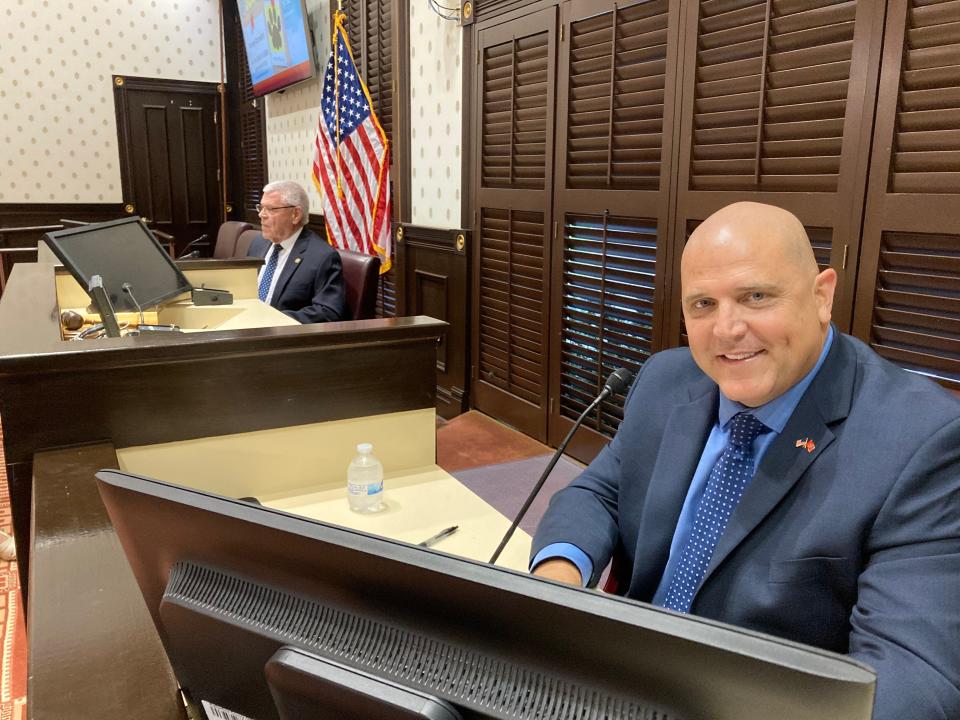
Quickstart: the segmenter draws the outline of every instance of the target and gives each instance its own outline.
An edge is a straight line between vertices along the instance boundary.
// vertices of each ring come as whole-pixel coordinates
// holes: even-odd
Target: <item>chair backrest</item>
[[[354,320],[374,318],[379,277],[380,259],[377,257],[337,248],[341,258],[348,311],[348,319]]]
[[[213,258],[218,259],[224,259],[236,257],[241,254],[237,254],[237,243],[241,233],[252,228],[250,223],[239,221],[227,221],[222,223],[218,231],[217,238],[213,254]],[[245,249],[242,255],[246,254]]]
[[[234,257],[246,257],[248,253],[252,241],[260,235],[260,230],[256,228],[250,228],[252,229],[245,230],[240,234],[237,240]]]

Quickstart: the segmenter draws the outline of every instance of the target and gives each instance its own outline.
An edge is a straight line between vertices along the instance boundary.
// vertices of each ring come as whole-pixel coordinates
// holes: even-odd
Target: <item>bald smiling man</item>
[[[556,494],[534,537],[531,564],[534,574],[573,584],[594,584],[615,552],[624,560],[621,584],[629,597],[847,654],[874,667],[878,674],[874,720],[957,720],[960,716],[960,401],[935,384],[886,362],[860,341],[840,333],[830,322],[837,273],[819,270],[803,226],[793,214],[769,205],[737,202],[708,217],[690,237],[681,260],[682,306],[690,347],[659,352],[645,363],[627,398],[623,420],[614,439],[570,486]]]

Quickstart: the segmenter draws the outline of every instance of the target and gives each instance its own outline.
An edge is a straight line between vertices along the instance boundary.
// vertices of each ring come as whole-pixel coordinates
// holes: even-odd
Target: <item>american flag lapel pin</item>
[[[813,440],[806,438],[795,440],[795,447],[800,448],[805,448],[808,453],[812,453],[816,446]]]

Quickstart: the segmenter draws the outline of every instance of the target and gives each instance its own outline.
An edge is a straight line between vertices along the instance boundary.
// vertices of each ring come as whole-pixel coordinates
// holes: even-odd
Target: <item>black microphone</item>
[[[189,259],[198,257],[200,253],[199,249],[190,252],[191,248],[203,242],[208,238],[208,234],[203,234],[187,244],[181,254],[175,259]]]
[[[143,310],[133,294],[131,284],[127,282],[122,284],[122,290],[128,294],[138,310],[139,316],[139,325],[144,325],[144,317]]]
[[[591,412],[603,401],[612,395],[624,392],[629,386],[632,380],[632,374],[624,368],[618,368],[612,372],[607,379],[601,392],[579,416],[562,442],[558,447],[529,495],[489,561],[494,564],[513,535],[520,522],[523,518],[571,439],[586,417]]]

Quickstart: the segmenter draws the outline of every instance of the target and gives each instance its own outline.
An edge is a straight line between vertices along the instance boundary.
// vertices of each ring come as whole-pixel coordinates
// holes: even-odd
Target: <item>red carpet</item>
[[[551,453],[551,448],[475,410],[471,410],[441,425],[437,430],[437,464],[451,474],[458,470],[525,459]]]
[[[27,654],[27,645],[17,566],[16,562],[0,562],[0,626],[2,630],[2,671],[0,675],[0,720],[23,720],[26,716]],[[12,535],[12,520],[7,483],[3,445],[2,426],[0,426],[0,529]]]

